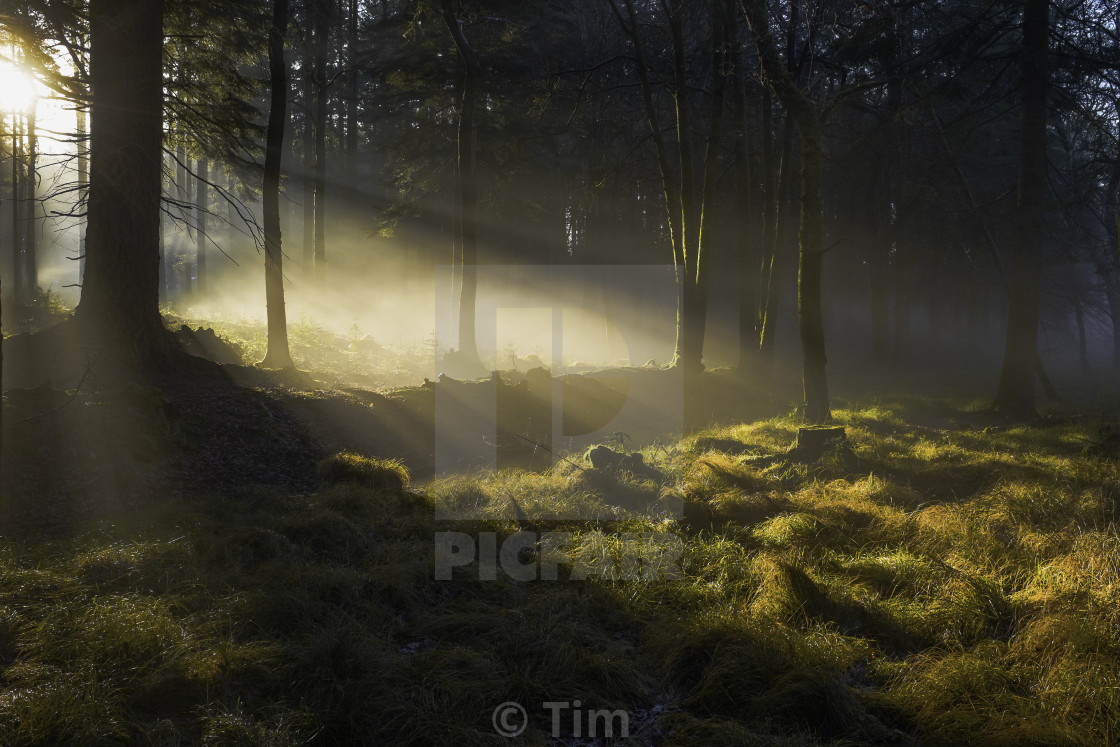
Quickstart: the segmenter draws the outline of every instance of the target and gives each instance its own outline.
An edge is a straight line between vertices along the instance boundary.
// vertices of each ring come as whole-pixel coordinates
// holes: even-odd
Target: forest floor
[[[0,544],[0,744],[503,744],[497,729],[519,726],[520,713],[494,713],[508,701],[526,709],[523,744],[606,745],[589,730],[613,725],[616,745],[812,744],[1109,744],[1120,734],[1120,542],[1117,538],[1118,450],[1104,415],[1053,417],[1028,426],[997,423],[976,400],[874,394],[837,401],[834,413],[847,438],[815,461],[783,457],[798,433],[795,413],[738,418],[729,406],[725,424],[652,440],[621,466],[595,468],[577,449],[543,473],[510,468],[434,477],[408,484],[406,453],[431,457],[389,430],[358,444],[346,440],[392,420],[351,415],[395,408],[404,423],[440,383],[395,392],[303,392],[305,382],[232,366],[223,370],[249,387],[184,379],[97,393],[40,387],[8,392],[8,475],[25,487],[5,496],[6,530]],[[732,396],[717,385],[710,405]],[[349,448],[367,455],[322,458]]]

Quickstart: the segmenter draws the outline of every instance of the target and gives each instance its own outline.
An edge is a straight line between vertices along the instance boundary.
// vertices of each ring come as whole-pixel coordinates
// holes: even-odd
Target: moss
[[[411,482],[408,470],[400,461],[374,459],[350,452],[341,452],[324,459],[317,464],[317,476],[326,484],[354,483],[380,491],[401,495]]]

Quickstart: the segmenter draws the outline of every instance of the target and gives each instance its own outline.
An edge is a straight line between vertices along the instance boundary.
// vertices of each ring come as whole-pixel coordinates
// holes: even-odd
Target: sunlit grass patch
[[[323,459],[317,466],[316,471],[320,479],[329,484],[353,483],[377,490],[398,494],[402,493],[410,484],[410,475],[406,466],[400,460],[385,460],[369,458],[350,452],[342,452]]]

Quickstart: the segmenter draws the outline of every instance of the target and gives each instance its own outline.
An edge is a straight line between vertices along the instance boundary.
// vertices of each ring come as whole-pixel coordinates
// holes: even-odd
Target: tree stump
[[[807,461],[814,461],[822,455],[825,450],[846,440],[844,426],[815,426],[798,429],[796,446],[789,452],[788,456]]]

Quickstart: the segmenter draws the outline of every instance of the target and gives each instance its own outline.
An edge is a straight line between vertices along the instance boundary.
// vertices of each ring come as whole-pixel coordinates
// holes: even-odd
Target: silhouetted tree
[[[126,363],[151,363],[167,355],[171,344],[159,316],[159,220],[163,95],[163,3],[159,0],[91,0],[89,8],[91,43],[90,80],[92,89],[86,273],[76,317],[112,356]]]
[[[273,0],[273,14],[269,30],[268,55],[271,92],[267,132],[263,190],[262,194],[264,215],[266,304],[267,310],[267,350],[261,365],[274,368],[284,368],[292,365],[287,336],[284,291],[282,239],[280,231],[279,206],[280,179],[284,137],[287,120],[288,69],[284,57],[284,40],[288,23],[288,0]]]

